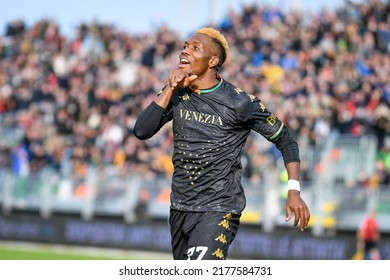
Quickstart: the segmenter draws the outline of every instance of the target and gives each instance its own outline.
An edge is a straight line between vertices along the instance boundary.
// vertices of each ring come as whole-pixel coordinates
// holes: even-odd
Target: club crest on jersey
[[[190,97],[188,93],[186,93],[182,96],[180,96],[178,97],[184,101],[186,101],[190,100]]]

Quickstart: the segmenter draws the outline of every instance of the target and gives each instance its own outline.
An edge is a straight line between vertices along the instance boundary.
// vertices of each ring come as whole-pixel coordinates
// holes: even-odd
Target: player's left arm
[[[304,230],[307,226],[310,219],[310,212],[308,207],[300,195],[300,160],[298,143],[293,137],[289,130],[279,118],[267,109],[263,103],[256,97],[245,93],[246,94],[241,95],[237,105],[238,119],[250,128],[264,136],[268,140],[275,144],[277,148],[281,152],[288,175],[289,182],[291,189],[288,190],[286,205],[286,221],[290,220],[293,212],[295,217],[294,222],[295,227],[300,221],[300,229]]]
[[[294,221],[293,225],[296,227],[299,221],[300,225],[300,229],[303,231],[308,225],[310,218],[310,212],[308,207],[300,195],[300,161],[298,144],[291,134],[288,128],[284,125],[276,137],[271,140],[281,152],[288,175],[288,187],[289,187],[286,204],[286,222],[290,220],[293,212],[294,214]]]

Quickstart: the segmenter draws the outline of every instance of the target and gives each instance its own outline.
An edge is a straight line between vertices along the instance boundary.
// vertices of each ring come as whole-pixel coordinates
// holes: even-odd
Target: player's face
[[[187,40],[184,44],[183,49],[180,55],[180,61],[179,68],[185,71],[190,74],[194,74],[200,76],[210,69],[210,66],[214,66],[210,63],[218,58],[217,54],[218,54],[216,46],[212,39],[205,35],[201,34],[195,34]]]

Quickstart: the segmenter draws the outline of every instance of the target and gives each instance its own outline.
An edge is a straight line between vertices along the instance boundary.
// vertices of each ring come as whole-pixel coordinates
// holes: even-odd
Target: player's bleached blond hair
[[[229,48],[228,43],[225,37],[217,30],[213,28],[209,27],[199,28],[195,33],[198,34],[202,34],[207,36],[211,38],[218,46],[220,50],[221,54],[220,61],[218,66],[222,66],[222,65],[226,60],[228,53]]]

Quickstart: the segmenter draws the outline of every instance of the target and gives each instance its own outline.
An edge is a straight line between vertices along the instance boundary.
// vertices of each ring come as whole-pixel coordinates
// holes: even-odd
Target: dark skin
[[[180,56],[180,63],[178,68],[169,72],[168,85],[156,99],[155,102],[163,108],[167,107],[175,91],[182,88],[190,87],[196,89],[205,89],[213,87],[219,82],[216,77],[216,68],[220,62],[220,50],[214,41],[206,35],[202,34],[195,34],[186,41]],[[310,211],[306,204],[300,196],[300,191],[293,190],[289,190],[286,203],[286,222],[290,221],[293,212],[294,214],[294,227],[299,224],[300,230],[303,231],[308,225],[310,218]],[[300,179],[300,162],[291,162],[285,165],[288,174],[288,178],[299,181]]]

